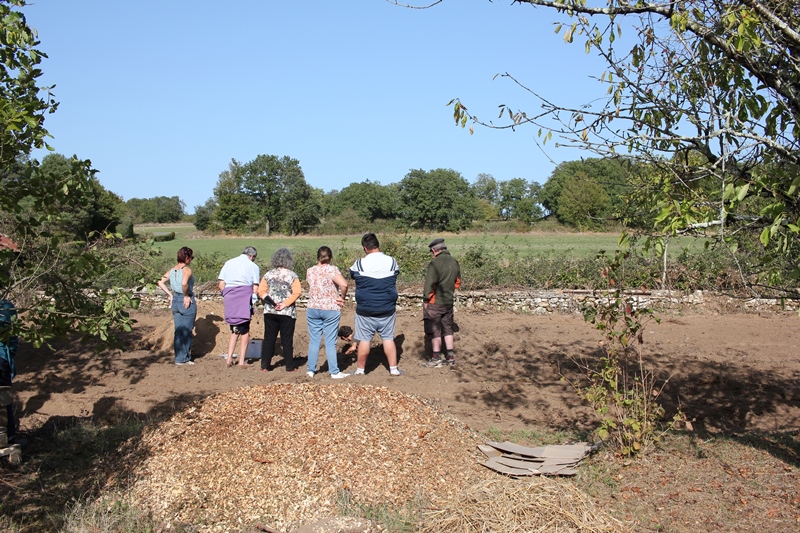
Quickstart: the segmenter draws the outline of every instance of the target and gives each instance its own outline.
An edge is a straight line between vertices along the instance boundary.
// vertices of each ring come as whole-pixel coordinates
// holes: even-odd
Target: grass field
[[[521,254],[534,256],[565,255],[577,258],[592,256],[602,250],[610,253],[617,249],[619,233],[594,233],[549,232],[537,233],[480,234],[472,233],[448,234],[432,234],[418,233],[393,236],[407,241],[409,245],[425,249],[429,241],[436,237],[445,237],[450,250],[456,255],[472,247],[481,246],[492,252],[502,253],[511,249]],[[261,258],[269,258],[279,247],[286,247],[295,252],[304,251],[314,254],[322,244],[331,247],[335,252],[344,248],[360,251],[360,235],[338,236],[319,236],[229,237],[205,236],[196,231],[192,225],[158,225],[136,226],[136,234],[164,235],[175,231],[175,240],[156,243],[162,251],[170,256],[182,246],[189,246],[196,254],[205,255],[219,253],[226,257],[238,255],[248,245],[255,246]],[[702,247],[701,242],[687,238],[680,245],[698,249]],[[671,255],[680,252],[680,246],[671,245]],[[380,240],[385,235],[378,235]]]

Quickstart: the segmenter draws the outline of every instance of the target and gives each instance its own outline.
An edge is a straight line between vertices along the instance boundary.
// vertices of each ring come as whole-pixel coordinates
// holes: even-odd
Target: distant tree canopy
[[[227,232],[266,230],[295,234],[306,231],[318,223],[322,208],[320,193],[307,184],[298,160],[285,156],[280,158],[273,155],[259,155],[253,160],[243,164],[235,160],[231,161],[228,170],[222,172],[214,191],[213,212],[209,223]],[[206,207],[211,207],[207,201]]]
[[[93,174],[87,177],[84,190],[76,190],[76,194],[70,195],[52,207],[59,210],[61,214],[57,221],[50,225],[54,231],[61,231],[71,238],[79,240],[91,240],[105,232],[115,232],[125,209],[122,199],[116,194],[105,189]],[[71,160],[60,154],[53,153],[45,156],[34,172],[39,179],[56,187],[70,179],[70,174],[74,171],[73,164],[80,162],[76,157]],[[23,205],[32,206],[35,201],[31,196],[22,201]]]
[[[563,162],[556,167],[539,193],[540,204],[560,222],[571,226],[602,227],[610,219],[622,219],[625,205],[625,197],[630,192],[629,181],[631,162],[620,158],[610,159],[590,158],[589,159]],[[588,202],[589,198],[580,191],[582,187],[588,191],[603,192],[591,202]],[[569,194],[564,195],[564,187],[570,181]],[[584,196],[583,202],[578,200],[578,196]],[[567,201],[569,205],[560,205]]]
[[[501,218],[505,220],[517,219],[529,225],[543,216],[543,211],[540,205],[538,197],[541,186],[535,182],[528,182],[522,178],[516,178],[506,181],[498,181],[490,174],[480,173],[470,187],[479,202],[479,218],[484,219]]]
[[[215,203],[213,198],[209,198],[204,205],[195,206],[195,210],[194,215],[195,215],[194,222],[195,227],[200,231],[204,231],[210,228],[212,223],[212,218],[215,207]]]
[[[399,205],[400,193],[398,184],[383,185],[368,180],[363,182],[350,184],[331,197],[328,211],[332,216],[337,216],[347,209],[353,209],[360,217],[371,222],[377,219],[392,219],[397,217],[400,213]]]
[[[436,169],[431,171],[411,170],[400,183],[400,195],[402,206],[402,218],[414,227],[433,230],[459,231],[470,227],[478,207],[478,202],[468,183],[458,172],[448,169]]]
[[[149,199],[133,198],[129,200],[125,203],[128,213],[134,223],[172,223],[180,221],[185,213],[185,203],[177,196],[170,197],[158,196]]]
[[[213,197],[195,208],[195,226],[200,230],[235,232],[270,231],[294,234],[311,231],[326,218],[335,221],[334,227],[347,231],[361,231],[368,224],[381,220],[419,229],[457,231],[468,229],[474,222],[499,219],[531,225],[550,215],[565,225],[581,229],[603,230],[610,224],[652,224],[652,215],[632,209],[626,201],[633,175],[639,177],[649,169],[625,158],[597,159],[564,162],[557,166],[544,186],[521,178],[499,181],[489,174],[479,174],[471,185],[457,172],[450,169],[412,170],[398,183],[384,185],[369,180],[352,183],[337,191],[324,192],[306,184],[299,162],[293,158],[261,155],[246,164],[232,159],[228,169],[221,173]]]
[[[497,205],[500,192],[500,186],[494,177],[490,174],[480,173],[476,178],[471,187],[476,197],[483,200],[493,205]]]

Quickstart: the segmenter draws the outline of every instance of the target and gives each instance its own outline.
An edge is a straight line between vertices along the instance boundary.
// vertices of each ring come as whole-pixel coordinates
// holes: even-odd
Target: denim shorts
[[[390,315],[381,317],[371,317],[355,314],[355,332],[352,340],[370,342],[375,332],[377,332],[381,339],[385,341],[394,339],[394,332],[396,320],[396,312]]]

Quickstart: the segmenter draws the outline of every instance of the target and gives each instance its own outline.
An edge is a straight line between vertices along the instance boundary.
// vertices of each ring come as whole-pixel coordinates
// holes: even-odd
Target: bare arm
[[[172,291],[168,289],[165,282],[169,280],[170,271],[167,271],[158,282],[158,286],[169,298],[170,302],[172,301],[173,295]]]
[[[334,284],[338,287],[339,291],[339,295],[337,299],[337,304],[341,306],[344,304],[345,299],[348,289],[348,284],[347,280],[343,277],[341,273],[337,273],[333,280]]]

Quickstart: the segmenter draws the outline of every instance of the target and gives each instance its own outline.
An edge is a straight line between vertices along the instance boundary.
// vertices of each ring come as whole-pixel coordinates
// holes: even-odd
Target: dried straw
[[[423,511],[420,533],[453,533],[502,532],[506,533],[609,532],[627,531],[626,526],[600,510],[579,490],[569,481],[540,477],[521,479],[497,477],[469,487],[445,505]]]

